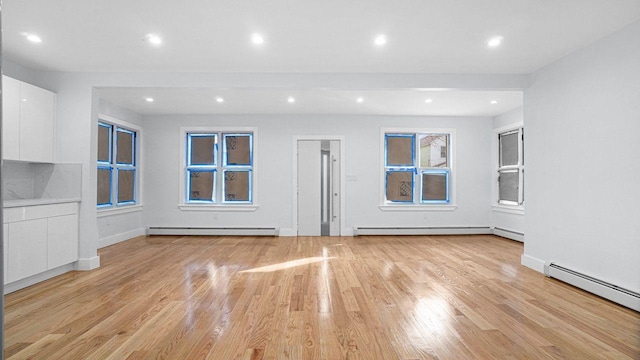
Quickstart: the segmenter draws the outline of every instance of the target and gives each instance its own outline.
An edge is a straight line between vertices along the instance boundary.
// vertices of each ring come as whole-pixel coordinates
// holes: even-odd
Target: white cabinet
[[[78,202],[68,203],[4,208],[4,221],[5,269],[5,283],[11,283],[77,261],[78,257]]]
[[[7,77],[3,75],[3,155],[4,159],[38,162],[54,162],[54,156],[56,93]]]
[[[19,119],[20,113],[20,81],[4,76],[2,79],[3,92],[2,107],[3,114],[2,125],[2,143],[3,157],[6,159],[19,160],[20,128],[20,123]]]
[[[47,270],[47,219],[38,219],[13,223],[9,223],[8,256],[8,274],[7,282],[11,282],[43,272]]]
[[[48,228],[47,229],[48,251],[48,268],[54,268],[74,262],[78,259],[78,214],[73,214],[63,216],[51,217],[47,219]]]
[[[3,224],[3,245],[4,263],[3,261],[4,267],[4,283],[7,283],[8,275],[7,277],[8,264],[7,266],[8,256],[8,224]]]

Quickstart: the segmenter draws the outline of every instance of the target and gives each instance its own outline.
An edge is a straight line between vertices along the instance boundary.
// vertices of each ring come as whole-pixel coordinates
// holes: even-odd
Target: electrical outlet
[[[213,219],[218,219],[219,217],[218,212],[213,212]]]
[[[424,213],[423,215],[423,219],[427,220],[428,218],[428,213]]]

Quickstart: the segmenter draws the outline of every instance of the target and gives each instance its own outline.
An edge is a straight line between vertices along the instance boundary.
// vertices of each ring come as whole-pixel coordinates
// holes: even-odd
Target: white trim
[[[288,229],[280,229],[278,236],[283,237],[296,237],[297,235],[297,231],[294,229],[286,228]]]
[[[108,216],[112,216],[129,213],[135,212],[139,212],[143,210],[143,205],[138,204],[136,205],[126,205],[107,207],[103,209],[98,208],[97,213],[97,217],[99,218]]]
[[[345,135],[293,135],[292,148],[292,227],[297,237],[298,225],[297,219],[298,211],[298,196],[297,189],[298,185],[297,168],[298,157],[297,150],[298,141],[311,140],[319,140],[340,141],[340,227],[340,236],[347,236],[342,233],[342,231],[345,225],[346,217],[345,203],[346,193],[345,195],[346,184]]]
[[[501,204],[496,204],[492,205],[492,210],[496,212],[499,212],[512,214],[524,216],[525,214],[525,210],[523,206],[508,206]]]
[[[179,159],[180,168],[179,191],[177,204],[180,209],[188,211],[200,208],[200,211],[256,211],[258,200],[258,188],[256,184],[259,180],[258,175],[259,140],[257,127],[252,127],[202,126],[187,126],[185,127],[180,127],[180,144]],[[253,144],[252,163],[251,169],[252,173],[252,204],[223,204],[219,201],[214,204],[185,203],[186,199],[186,176],[185,172],[186,166],[186,134],[189,132],[194,132],[229,133],[233,132],[246,133],[252,133]],[[216,186],[216,199],[218,199],[218,191],[222,188],[221,184]],[[252,210],[234,210],[234,208],[245,208],[256,207]],[[221,153],[222,139],[218,139],[218,143],[220,147],[218,151]]]
[[[414,205],[408,204],[406,205],[378,205],[379,209],[383,211],[396,211],[419,212],[442,211],[453,211],[457,209],[457,205],[430,205],[416,204]]]
[[[541,273],[544,273],[544,269],[545,261],[536,258],[528,255],[526,254],[522,254],[521,257],[521,263],[522,265],[532,269]]]
[[[40,282],[45,281],[52,278],[74,270],[75,268],[74,263],[70,263],[53,269],[48,270],[44,272],[36,274],[27,278],[21,279],[8,284],[4,284],[4,295],[30,286]]]
[[[416,209],[413,211],[438,211],[434,209],[441,206],[444,211],[453,211],[457,206],[457,198],[456,194],[457,190],[456,149],[456,145],[457,137],[455,128],[408,128],[380,127],[380,143],[379,147],[380,151],[379,164],[380,174],[379,181],[379,207],[384,211],[383,207],[390,207],[394,209],[398,206],[405,207],[409,209]],[[443,134],[449,134],[449,144],[450,166],[447,168],[450,170],[449,177],[449,203],[437,204],[422,204],[414,193],[414,203],[397,204],[385,203],[385,133]],[[420,169],[418,163],[416,169]],[[416,138],[416,143],[420,140]],[[417,193],[416,188],[413,192]]]
[[[205,204],[183,204],[178,204],[178,208],[183,211],[208,211],[231,212],[252,212],[256,211],[260,206],[256,204],[252,205],[243,205],[239,204],[237,205]]]
[[[146,235],[146,228],[141,228],[122,233],[106,237],[98,240],[98,249],[131,239],[136,237]]]
[[[136,158],[136,163],[135,167],[137,178],[134,190],[134,194],[137,195],[135,206],[142,206],[144,203],[143,188],[142,184],[144,179],[143,174],[143,151],[142,153],[143,145],[143,129],[141,126],[121,120],[105,114],[98,113],[98,122],[104,122],[136,131],[136,148],[134,149]],[[114,204],[109,207],[106,207],[102,210],[98,209],[99,212],[103,212],[107,209],[116,209],[117,205]],[[97,131],[95,136],[97,137]],[[97,145],[97,138],[96,142]]]
[[[98,256],[93,256],[95,257],[87,258],[79,258],[76,264],[75,269],[79,271],[87,271],[95,269],[99,267],[100,267],[100,257]]]

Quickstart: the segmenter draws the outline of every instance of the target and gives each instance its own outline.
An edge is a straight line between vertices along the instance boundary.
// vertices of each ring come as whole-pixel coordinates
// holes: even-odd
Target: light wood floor
[[[141,237],[100,250],[102,267],[93,271],[70,273],[6,296],[6,358],[15,359],[367,359],[640,359],[640,314],[551,279],[519,265],[522,244],[491,236],[312,238],[284,238],[236,237]]]

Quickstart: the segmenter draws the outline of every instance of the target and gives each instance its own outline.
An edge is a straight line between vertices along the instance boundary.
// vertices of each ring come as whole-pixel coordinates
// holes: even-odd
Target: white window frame
[[[142,154],[143,128],[137,125],[103,114],[98,114],[98,119],[97,126],[102,123],[112,126],[112,131],[110,139],[111,144],[110,165],[114,170],[122,166],[116,165],[117,146],[116,137],[117,129],[120,128],[128,131],[135,132],[134,162],[134,166],[130,167],[135,170],[134,183],[134,201],[132,202],[117,204],[117,171],[112,171],[111,188],[111,197],[112,203],[108,205],[97,205],[98,217],[110,215],[141,211],[143,207],[143,187],[141,186],[143,179],[143,158]],[[96,161],[96,171],[101,164]],[[97,144],[97,130],[96,132],[96,146]]]
[[[254,127],[180,127],[180,181],[178,203],[178,208],[183,211],[214,211],[219,212],[255,211],[259,208],[258,201],[257,181],[258,179],[258,130]],[[188,153],[187,144],[187,137],[189,133],[209,134],[217,134],[220,147],[216,153],[215,191],[214,198],[218,200],[216,203],[205,202],[188,202],[187,197],[187,169],[188,165],[187,160]],[[221,147],[224,140],[224,134],[230,135],[237,134],[246,134],[251,132],[253,141],[252,148],[251,183],[251,203],[235,202],[228,202],[220,201],[222,197],[223,177],[225,168],[222,157],[223,152]]]
[[[380,172],[379,197],[379,208],[383,211],[454,211],[457,207],[456,185],[457,173],[456,168],[457,164],[456,157],[456,129],[450,128],[380,128],[380,161],[379,166]],[[414,161],[417,172],[414,176],[413,202],[397,203],[386,201],[385,195],[386,191],[386,169],[385,163],[386,147],[386,143],[385,139],[387,134],[415,134],[414,152],[415,156]],[[448,180],[449,202],[445,203],[425,203],[421,202],[422,185],[421,172],[427,168],[420,168],[419,159],[419,134],[444,134],[449,135],[449,171]],[[435,170],[441,171],[444,169],[434,169]]]
[[[493,209],[497,211],[523,215],[525,210],[524,189],[524,178],[525,174],[524,153],[524,126],[523,122],[520,122],[494,129],[494,142],[493,161],[494,165],[493,178]],[[519,175],[519,181],[518,202],[500,200],[499,185],[499,175],[501,171],[518,171]],[[501,166],[500,155],[501,157],[500,142],[500,136],[516,132],[518,133],[518,165]]]

